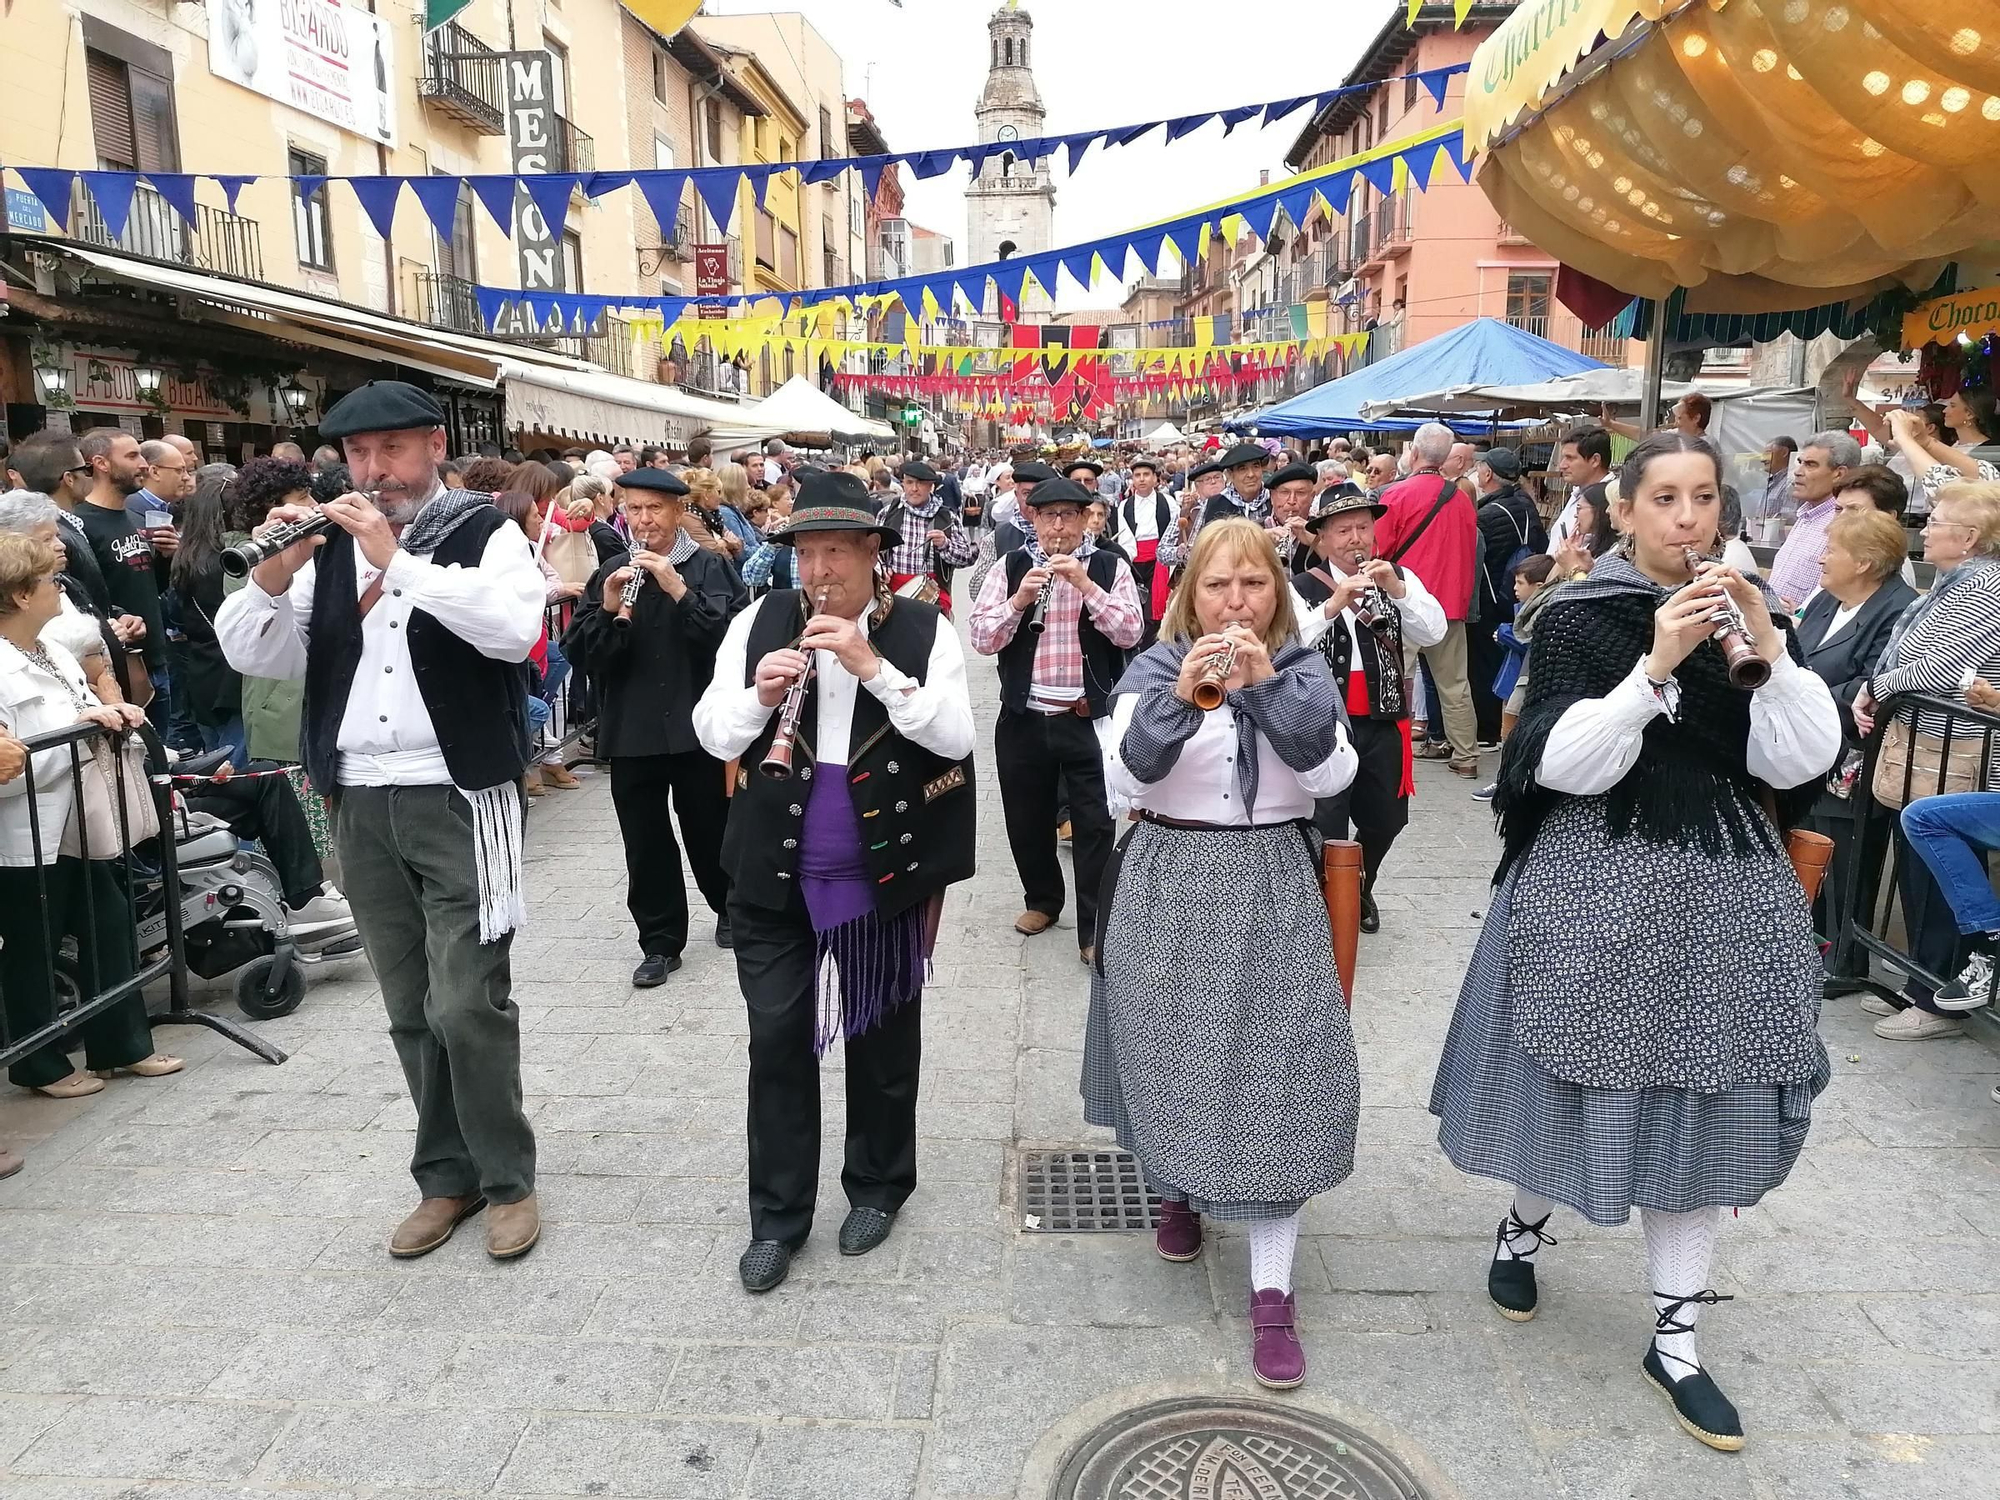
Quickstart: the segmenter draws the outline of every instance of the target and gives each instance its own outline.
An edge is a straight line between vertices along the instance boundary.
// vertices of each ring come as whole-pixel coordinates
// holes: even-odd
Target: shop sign
[[[186,417],[218,416],[226,420],[243,420],[242,414],[209,390],[209,372],[197,368],[193,379],[167,366],[157,403],[141,397],[134,375],[136,360],[133,354],[76,347],[66,353],[70,368],[70,390],[76,408],[137,417],[171,412]],[[258,388],[252,387],[251,404],[268,406]],[[260,420],[270,420],[268,411]]]
[[[32,192],[8,187],[5,191],[6,227],[11,230],[36,233],[48,232],[49,226],[46,211],[39,199]]]
[[[727,243],[693,245],[695,294],[699,296],[726,296],[730,292]],[[728,317],[728,308],[718,304],[702,304],[698,309],[700,318],[721,319]]]
[[[2000,333],[2000,286],[1963,292],[1922,302],[1905,317],[1902,329],[1903,347],[1914,349],[1933,343],[1950,343],[1962,336],[1969,340],[1977,340],[1989,334]]]
[[[344,130],[387,145],[396,145],[394,97],[390,81],[396,76],[390,18],[336,0],[217,0],[210,6],[208,58],[211,73]]]

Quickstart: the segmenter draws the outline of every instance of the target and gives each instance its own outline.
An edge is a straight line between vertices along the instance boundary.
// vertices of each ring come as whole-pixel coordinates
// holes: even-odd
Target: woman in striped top
[[[1855,723],[1864,734],[1872,732],[1877,706],[1896,694],[1913,692],[1948,698],[1960,696],[1976,679],[2000,685],[2000,483],[1957,483],[1940,488],[1924,530],[1925,558],[1939,569],[1929,595],[1899,621],[1880,664],[1855,700]],[[1958,939],[1956,924],[1927,867],[1905,847],[1900,863],[1903,910],[1920,914],[1911,939],[1911,957],[1933,974],[1949,972]],[[1885,1012],[1875,1027],[1876,1035],[1893,1040],[1921,1040],[1957,1035],[1965,1022],[1936,1005],[1933,987],[1912,976],[1903,987],[1904,1007],[1872,996],[1862,1005]],[[1941,735],[1946,726],[1942,715],[1918,715],[1917,732]]]

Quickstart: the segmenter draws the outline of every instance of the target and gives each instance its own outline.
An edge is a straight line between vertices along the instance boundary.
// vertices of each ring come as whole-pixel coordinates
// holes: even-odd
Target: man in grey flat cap
[[[354,917],[379,984],[418,1119],[412,1168],[422,1200],[389,1239],[390,1255],[410,1259],[440,1247],[464,1218],[487,1207],[487,1252],[498,1260],[526,1254],[540,1234],[534,1188],[535,1142],[521,1105],[519,1015],[510,995],[510,936],[524,918],[520,784],[526,762],[524,662],[541,634],[545,585],[525,535],[482,495],[441,486],[445,413],[428,391],[382,380],[353,391],[324,414],[320,435],[340,441],[356,487],[316,513],[333,524],[265,559],[216,614],[216,634],[231,665],[244,674],[305,681],[301,749],[311,782],[332,797],[335,839]],[[278,506],[256,535],[316,516],[310,507]]]

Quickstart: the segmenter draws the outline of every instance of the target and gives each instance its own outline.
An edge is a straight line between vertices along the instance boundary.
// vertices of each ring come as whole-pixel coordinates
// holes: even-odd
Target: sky
[[[1034,71],[1051,136],[1317,92],[1339,84],[1385,21],[1405,8],[1401,0],[1022,0],[1034,20]],[[848,95],[866,99],[892,152],[966,145],[978,139],[974,111],[988,68],[986,24],[1001,0],[708,0],[707,11],[720,14],[786,9],[800,11],[844,58]],[[1283,178],[1285,152],[1308,117],[1303,109],[1269,129],[1242,124],[1226,139],[1215,122],[1167,147],[1160,131],[1129,147],[1093,147],[1072,178],[1056,163],[1056,248],[1125,230],[1256,189],[1261,169]],[[923,183],[903,173],[908,218],[953,238],[959,265],[967,260],[963,193],[970,173],[963,167]],[[1118,305],[1119,288],[1104,282],[1089,299],[1070,292],[1057,303],[1062,309]]]

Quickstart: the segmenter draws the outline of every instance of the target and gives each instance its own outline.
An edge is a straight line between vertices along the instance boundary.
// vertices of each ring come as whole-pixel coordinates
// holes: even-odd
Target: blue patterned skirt
[[[1823,1047],[1812,1075],[1795,1083],[1741,1084],[1709,1093],[1667,1085],[1633,1089],[1596,1088],[1557,1078],[1527,1054],[1514,1034],[1509,979],[1509,931],[1518,882],[1530,860],[1521,860],[1496,892],[1457,1003],[1429,1101],[1444,1152],[1462,1171],[1503,1180],[1573,1209],[1596,1224],[1624,1224],[1632,1207],[1677,1213],[1710,1206],[1749,1206],[1787,1179],[1809,1130],[1812,1101],[1831,1078]],[[1710,937],[1693,936],[1703,950],[1690,961],[1727,966],[1731,958]],[[1578,973],[1578,1004],[1589,1004],[1589,975]],[[1644,899],[1644,892],[1611,891],[1606,900]],[[1577,913],[1578,924],[1589,926],[1589,912]]]

